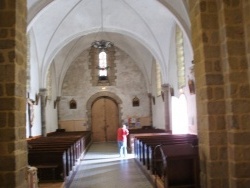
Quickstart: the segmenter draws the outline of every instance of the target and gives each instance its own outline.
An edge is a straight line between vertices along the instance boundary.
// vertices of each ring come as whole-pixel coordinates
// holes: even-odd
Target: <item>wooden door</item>
[[[105,97],[102,97],[97,100],[96,100],[92,106],[92,123],[93,141],[95,142],[99,142],[116,141],[116,132],[119,125],[118,124],[118,109],[117,105],[114,101],[109,98]]]

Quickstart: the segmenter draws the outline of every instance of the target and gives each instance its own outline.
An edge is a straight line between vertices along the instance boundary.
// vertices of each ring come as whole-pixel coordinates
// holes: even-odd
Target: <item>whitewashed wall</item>
[[[159,96],[157,96],[156,89],[156,77],[155,64],[152,69],[152,84],[151,91],[152,97],[155,97],[155,103],[154,105],[152,101],[152,113],[153,125],[155,128],[164,129],[165,129],[165,115],[164,117],[165,111],[164,106],[164,102],[161,95]]]
[[[51,80],[51,95],[49,99],[47,100],[45,109],[46,125],[46,133],[54,132],[58,127],[58,115],[57,110],[58,112],[58,106],[54,107],[54,102],[57,98],[57,94],[56,90],[57,86],[56,83],[55,70],[54,63],[52,63],[51,67],[50,65],[50,70],[51,76],[50,74]]]
[[[29,93],[29,98],[35,101],[36,99],[36,95],[39,94],[40,85],[39,84],[40,71],[39,70],[39,64],[37,58],[37,53],[35,41],[33,37],[32,32],[30,34],[30,50],[29,54],[33,54],[34,55],[30,56],[30,70],[29,76],[30,76],[29,80],[29,84],[30,84],[27,89]],[[34,122],[31,131],[31,136],[34,136],[41,135],[41,112],[40,99],[37,105],[34,105]],[[29,137],[29,125],[28,108],[26,108],[26,137]]]
[[[193,79],[193,76],[191,72],[191,69],[193,65],[192,62],[193,59],[191,50],[189,48],[186,38],[184,38],[184,58],[185,62],[186,80],[186,86],[183,88],[183,92],[185,96],[187,103],[187,128],[189,133],[197,134],[197,126],[196,103],[196,96],[195,94],[191,94],[189,89],[188,82],[189,79]],[[152,110],[153,126],[157,128],[160,128],[165,129],[165,119],[164,115],[165,111],[164,107],[164,103],[161,96],[157,96],[156,91],[156,82],[155,78],[156,78],[154,67],[152,70],[152,85],[151,89],[152,96],[156,97],[155,98],[155,104],[152,104]],[[176,49],[175,43],[174,39],[171,43],[170,53],[171,55],[169,58],[169,66],[171,70],[168,74],[169,78],[165,79],[170,81],[170,82],[165,84],[170,84],[174,89],[174,97],[179,98],[180,94],[179,90],[178,89],[178,82],[176,58]]]
[[[53,65],[53,63],[51,67],[52,75],[52,84],[51,98],[48,98],[45,111],[46,133],[53,132],[58,128],[58,119],[57,108],[54,108],[54,99],[55,101],[57,97],[56,90],[56,79],[53,75],[56,75],[54,74],[53,74],[55,70]],[[30,68],[31,72],[30,77],[30,96],[29,98],[35,101],[36,99],[36,95],[39,95],[39,77],[40,72],[38,70],[38,66],[35,62],[32,58]],[[38,103],[34,105],[34,121],[33,125],[31,129],[31,135],[32,137],[36,136],[40,136],[42,135],[42,131],[41,106],[41,97],[39,96],[39,98]],[[29,130],[29,125],[28,108],[26,108],[26,120],[27,118],[26,125],[26,135],[27,139],[30,135]]]
[[[187,77],[186,82],[185,95],[187,99],[187,103],[188,107],[187,111],[188,115],[188,128],[190,133],[197,134],[197,121],[196,96],[195,94],[191,94],[188,85],[188,79],[192,79],[194,82],[195,84],[194,76],[191,70],[192,69],[194,65],[193,62],[193,58],[191,50],[188,46],[187,40],[184,40],[184,44],[185,54],[184,52],[185,58],[186,73]]]

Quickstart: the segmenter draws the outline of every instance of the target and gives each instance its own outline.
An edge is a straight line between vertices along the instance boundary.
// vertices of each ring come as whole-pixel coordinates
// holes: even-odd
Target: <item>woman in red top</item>
[[[117,139],[118,145],[120,156],[121,157],[126,157],[127,153],[127,136],[129,133],[128,128],[127,130],[126,125],[122,125],[122,127],[118,128],[117,133]]]

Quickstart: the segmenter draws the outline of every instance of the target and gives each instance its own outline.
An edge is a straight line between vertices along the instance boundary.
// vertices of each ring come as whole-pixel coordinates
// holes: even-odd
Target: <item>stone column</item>
[[[149,113],[150,119],[150,125],[153,126],[152,123],[153,116],[152,115],[152,94],[150,93],[148,93],[149,101],[150,115]]]
[[[46,103],[45,99],[46,101],[47,89],[45,88],[41,88],[39,94],[41,98],[41,124],[42,136],[46,136],[47,133],[46,128]]]
[[[165,111],[165,127],[166,131],[170,133],[172,132],[171,121],[171,96],[170,92],[172,90],[170,90],[171,88],[169,84],[163,84],[162,87],[162,96],[164,101]]]
[[[229,1],[207,0],[189,0],[190,12],[190,18],[192,26],[192,43],[194,54],[196,86],[198,128],[199,142],[201,187],[210,188],[218,187],[237,188],[245,188],[250,187],[250,159],[249,154],[250,136],[250,128],[249,124],[250,110],[249,64],[247,60],[247,52],[246,48],[249,37],[247,28],[249,28],[249,1]],[[245,25],[244,18],[244,11],[248,16],[248,26]]]
[[[57,96],[56,101],[57,115],[58,113],[57,118],[58,122],[60,122],[60,115],[59,117],[60,113],[60,103],[61,97],[59,96]],[[59,123],[58,128],[61,128],[60,124]]]
[[[27,21],[26,11],[27,5],[25,0],[1,0],[0,5],[0,149],[0,187],[6,188],[9,187],[21,188],[28,187],[27,182],[27,152],[26,129],[25,115],[26,109],[26,64],[27,60],[26,39],[26,26],[27,28],[26,19]]]
[[[235,1],[225,2],[227,1],[218,2],[219,28],[221,49],[221,62],[223,67],[224,85],[225,109],[226,115],[225,115],[227,134],[227,143],[228,165],[227,163],[228,171],[228,187],[233,188],[239,188],[250,187],[250,157],[245,155],[245,153],[249,153],[250,137],[250,128],[249,124],[250,110],[250,95],[249,71],[250,62],[247,61],[247,43],[246,43],[248,35],[244,25],[244,17],[243,12],[246,11],[249,19],[249,1],[245,1]],[[245,22],[248,26],[249,29],[249,23]]]

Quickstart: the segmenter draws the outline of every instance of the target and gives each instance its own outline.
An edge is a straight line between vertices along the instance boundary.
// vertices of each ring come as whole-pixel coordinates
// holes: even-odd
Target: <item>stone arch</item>
[[[118,106],[119,113],[119,117],[118,118],[120,123],[121,123],[122,111],[122,106],[121,108],[122,101],[119,96],[118,96],[114,93],[107,91],[103,91],[99,92],[93,95],[88,99],[86,108],[87,112],[88,124],[91,131],[92,120],[91,111],[92,104],[99,98],[102,97],[108,97],[113,100],[115,101]]]

